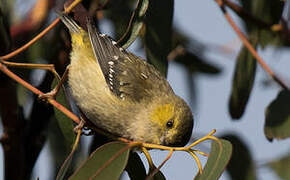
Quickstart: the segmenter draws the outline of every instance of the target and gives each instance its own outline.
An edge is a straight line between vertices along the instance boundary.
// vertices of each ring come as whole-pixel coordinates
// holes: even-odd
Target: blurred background
[[[290,155],[290,139],[279,140],[273,139],[271,143],[264,134],[265,116],[265,110],[276,97],[281,89],[258,64],[251,94],[243,115],[239,120],[232,120],[229,110],[229,105],[236,62],[242,46],[241,42],[228,23],[214,0],[197,0],[193,1],[179,0],[174,3],[174,16],[173,20],[174,32],[178,32],[177,41],[184,44],[194,59],[184,62],[181,58],[169,61],[168,72],[168,79],[175,92],[183,98],[192,108],[195,120],[192,138],[196,139],[205,135],[213,129],[217,130],[216,136],[225,136],[231,140],[237,140],[238,147],[241,148],[241,157],[245,154],[248,166],[247,177],[241,179],[275,180],[280,178],[271,167],[270,163]],[[58,168],[63,159],[64,152],[55,152],[57,150],[66,148],[60,139],[61,133],[55,121],[42,116],[44,118],[35,118],[39,121],[47,121],[46,124],[39,125],[43,130],[37,134],[41,134],[41,145],[33,172],[32,180],[38,177],[42,180],[53,179]],[[64,27],[59,25],[54,30],[30,48],[23,54],[14,59],[19,62],[48,63],[57,62],[58,72],[63,72],[62,67],[67,64],[69,43],[67,33],[60,30]],[[281,45],[271,44],[264,47],[257,46],[258,52],[266,62],[284,81],[289,86],[290,73],[289,69],[290,63],[289,59],[290,55],[287,43]],[[182,179],[193,179],[198,169],[192,157],[182,152],[176,152],[161,170],[169,180]],[[13,48],[18,47],[36,34],[57,17],[53,9],[61,9],[63,1],[53,2],[49,0],[47,6],[51,6],[47,10],[46,20],[34,25],[35,29],[25,31],[24,25],[19,33],[16,27],[11,35],[15,38]],[[31,13],[31,9],[36,4],[36,0],[15,0],[8,3],[13,10],[10,14],[11,24],[16,24],[23,21]],[[99,27],[101,31],[118,39],[123,32],[117,28],[116,17],[112,14],[112,10],[105,11],[103,14],[99,13]],[[31,94],[23,88],[17,87],[19,103],[24,109],[24,117],[29,117],[34,108],[34,101]],[[53,78],[48,76],[42,71],[34,71],[25,73],[17,69],[18,72],[37,86],[41,86],[46,77],[51,82]],[[136,54],[145,58],[142,42],[139,38],[129,49]],[[156,165],[160,164],[168,152],[152,151],[152,158]],[[230,14],[244,33],[250,31],[236,14],[229,10]],[[90,145],[91,137],[82,137],[82,148],[86,150]],[[206,152],[210,151],[210,143],[203,143],[196,148]],[[120,16],[119,23],[127,26],[130,13],[125,16]],[[221,178],[222,180],[237,179],[226,171]],[[134,5],[135,0],[128,3],[120,4],[118,13],[125,11],[125,4]],[[82,150],[79,155],[79,162],[87,156],[87,152]],[[0,179],[3,179],[3,173],[4,160],[0,162]],[[284,14],[287,19],[288,6],[286,2],[284,6]],[[207,160],[201,157],[203,166]],[[1,148],[0,157],[3,160],[3,152]],[[126,172],[122,178],[127,179]],[[140,154],[141,158],[145,161],[144,156]],[[55,44],[55,40],[62,43]],[[240,4],[237,0],[232,2]],[[44,11],[39,11],[39,16]],[[2,126],[0,132],[4,132]],[[59,32],[57,36],[53,33]],[[115,1],[119,3],[123,1]],[[117,31],[113,31],[116,27]],[[44,126],[49,128],[42,128]]]

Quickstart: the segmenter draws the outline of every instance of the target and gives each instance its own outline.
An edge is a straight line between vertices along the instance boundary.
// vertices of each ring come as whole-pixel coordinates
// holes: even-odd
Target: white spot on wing
[[[114,65],[114,62],[113,61],[109,61],[108,64],[110,65]]]
[[[145,79],[147,79],[149,77],[143,73],[141,73],[141,76]]]
[[[120,97],[123,101],[125,97],[124,93],[123,92],[122,94],[121,92]]]

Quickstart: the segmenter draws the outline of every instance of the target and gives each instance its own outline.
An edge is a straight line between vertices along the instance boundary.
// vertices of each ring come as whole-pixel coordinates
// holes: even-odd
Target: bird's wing
[[[108,86],[113,93],[121,99],[128,98],[133,101],[140,101],[146,98],[147,99],[152,98],[153,94],[156,95],[162,95],[157,92],[166,92],[170,93],[172,90],[165,78],[151,65],[144,60],[130,53],[118,46],[116,42],[112,40],[109,36],[99,33],[91,23],[87,23],[89,36],[94,53],[97,60],[100,66]]]

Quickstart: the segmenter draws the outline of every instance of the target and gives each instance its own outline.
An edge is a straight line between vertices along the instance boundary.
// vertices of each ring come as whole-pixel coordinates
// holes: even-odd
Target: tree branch
[[[11,78],[18,82],[18,83],[22,85],[26,88],[33,92],[34,94],[39,95],[43,95],[44,93],[39,90],[38,89],[34,87],[30,84],[22,79],[18,76],[5,67],[1,62],[0,65],[0,71],[1,71]],[[71,118],[71,119],[77,123],[81,122],[80,121],[80,119],[74,114],[66,108],[53,99],[49,99],[46,101],[52,105],[62,112],[67,116]]]
[[[287,90],[289,90],[288,86],[279,78],[278,78],[275,74],[271,69],[258,54],[257,51],[256,51],[248,40],[246,36],[242,33],[235,23],[226,10],[224,6],[224,0],[215,0],[220,7],[226,19],[229,23],[233,29],[237,34],[245,46],[252,54],[265,71],[272,77],[274,81],[275,81],[283,88]]]

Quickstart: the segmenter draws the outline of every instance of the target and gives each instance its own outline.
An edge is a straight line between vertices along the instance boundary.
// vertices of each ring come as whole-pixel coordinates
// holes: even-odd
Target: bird
[[[99,32],[94,24],[88,19],[86,23],[87,27],[87,31],[78,25],[71,17],[63,13],[58,15],[61,20],[68,29],[71,36],[71,43],[70,62],[68,74],[68,85],[72,96],[76,104],[85,116],[95,127],[116,137],[121,137],[132,141],[136,141],[173,147],[185,146],[191,138],[193,127],[193,115],[187,103],[180,97],[175,94],[165,77],[161,75],[159,71],[145,60],[124,49],[115,41],[107,35]]]

